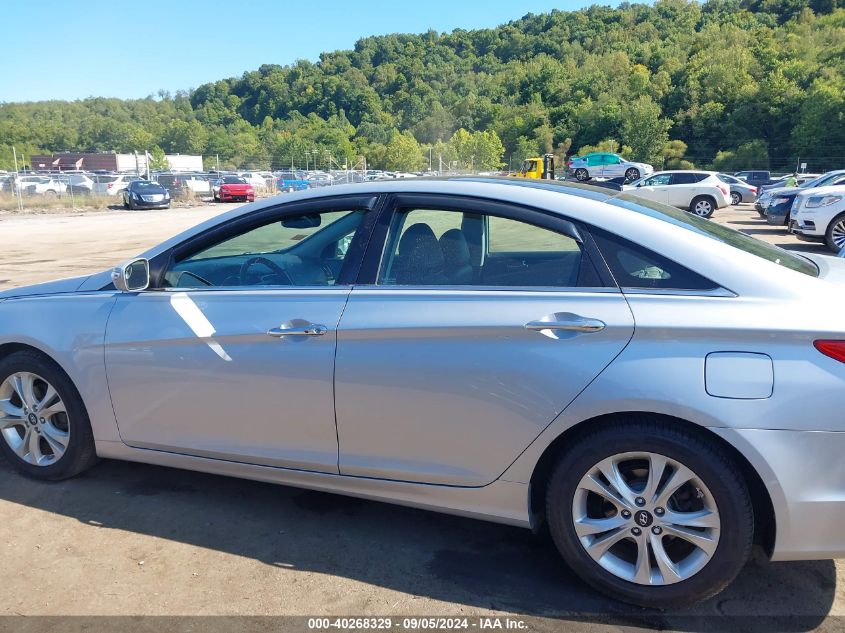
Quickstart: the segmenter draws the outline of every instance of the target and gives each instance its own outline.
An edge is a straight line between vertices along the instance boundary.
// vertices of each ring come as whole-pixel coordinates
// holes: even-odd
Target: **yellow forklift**
[[[553,154],[546,154],[541,158],[529,158],[524,160],[519,171],[510,175],[532,179],[546,179],[553,180],[555,172],[555,162]]]

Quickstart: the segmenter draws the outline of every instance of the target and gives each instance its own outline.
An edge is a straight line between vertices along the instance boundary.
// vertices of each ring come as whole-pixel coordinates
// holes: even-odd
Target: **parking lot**
[[[549,629],[586,615],[636,625],[641,617],[662,627],[695,630],[725,628],[716,617],[691,620],[686,616],[755,616],[744,621],[751,630],[762,616],[791,616],[789,630],[842,630],[845,617],[845,560],[770,564],[756,559],[724,593],[686,613],[661,614],[613,603],[585,586],[564,567],[548,538],[513,528],[333,495],[144,465],[107,461],[77,479],[51,485],[24,479],[0,461],[0,543],[3,559],[0,581],[0,615],[193,615],[422,614],[465,615],[493,612],[549,617]],[[234,205],[206,205],[162,211],[111,211],[82,214],[0,215],[0,289],[101,270]],[[805,244],[760,220],[750,204],[717,211],[714,220],[785,248],[826,253],[823,245]]]

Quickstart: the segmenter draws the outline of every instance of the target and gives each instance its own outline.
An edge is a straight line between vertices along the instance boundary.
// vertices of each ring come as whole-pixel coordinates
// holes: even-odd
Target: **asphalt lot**
[[[549,539],[519,529],[316,492],[143,465],[106,461],[79,478],[50,485],[21,478],[0,460],[0,615],[291,615],[295,614],[462,615],[495,612],[548,617],[547,629],[582,630],[579,617],[594,616],[620,627],[645,624],[688,630],[723,630],[728,622],[718,615],[747,616],[732,622],[748,629],[759,626],[763,616],[802,616],[789,622],[788,630],[842,630],[845,625],[845,562],[750,563],[730,589],[693,610],[672,614],[649,612],[605,600],[574,577],[558,558]],[[0,214],[0,288],[101,270],[179,231],[236,205],[207,205],[191,209],[14,216]],[[777,227],[768,227],[748,205],[717,212],[715,219],[754,236],[791,249],[825,252],[823,246],[802,244]]]

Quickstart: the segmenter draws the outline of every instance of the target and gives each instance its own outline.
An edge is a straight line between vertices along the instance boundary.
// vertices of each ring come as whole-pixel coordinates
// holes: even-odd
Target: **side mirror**
[[[149,285],[150,280],[149,263],[147,259],[138,259],[114,268],[111,274],[111,278],[114,285],[120,292],[135,292],[145,290]]]

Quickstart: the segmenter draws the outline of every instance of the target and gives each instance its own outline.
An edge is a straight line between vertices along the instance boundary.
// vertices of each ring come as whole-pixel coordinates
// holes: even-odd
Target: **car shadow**
[[[107,460],[80,477],[57,483],[44,483],[21,477],[0,459],[0,498],[9,502],[73,518],[95,530],[103,527],[156,537],[249,558],[266,565],[339,576],[410,594],[467,606],[561,620],[612,622],[684,630],[725,630],[733,621],[742,631],[761,618],[784,617],[777,629],[803,631],[820,626],[835,598],[836,570],[832,561],[784,563],[750,562],[732,585],[716,597],[692,609],[674,612],[645,610],[608,600],[582,583],[560,560],[550,539],[522,529],[331,494],[148,465]]]

